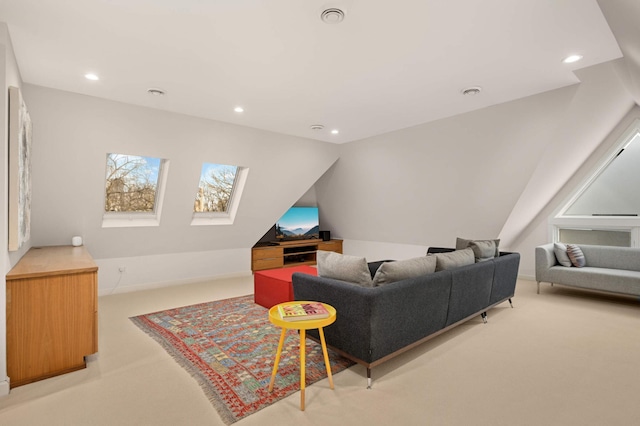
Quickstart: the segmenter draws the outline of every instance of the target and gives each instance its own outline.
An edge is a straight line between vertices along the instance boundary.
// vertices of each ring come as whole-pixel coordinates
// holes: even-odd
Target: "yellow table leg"
[[[325,339],[322,327],[318,328],[318,329],[320,337],[322,350],[323,352],[326,370],[331,390],[335,388],[334,387],[332,376],[331,368],[328,355]]]
[[[301,398],[300,403],[301,411],[305,411],[305,393],[306,377],[305,368],[306,362],[305,358],[306,352],[306,330],[301,328],[300,333],[300,366],[301,376],[300,380]]]
[[[277,372],[283,346],[285,338],[286,333],[286,329],[283,328],[281,334],[279,342],[275,360],[271,378],[268,390],[270,392],[273,390],[275,379]]]

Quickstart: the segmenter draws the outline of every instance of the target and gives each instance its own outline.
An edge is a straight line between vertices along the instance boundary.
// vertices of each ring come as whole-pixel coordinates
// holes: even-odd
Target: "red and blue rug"
[[[229,425],[299,390],[300,371],[299,366],[299,336],[296,330],[290,330],[286,337],[273,392],[269,392],[268,388],[281,329],[268,322],[268,309],[254,303],[252,295],[182,307],[138,316],[129,319],[154,339],[184,368],[196,379],[224,422]],[[306,384],[311,384],[327,377],[321,347],[314,341],[306,339]],[[329,350],[329,355],[333,375],[351,366],[352,362]]]

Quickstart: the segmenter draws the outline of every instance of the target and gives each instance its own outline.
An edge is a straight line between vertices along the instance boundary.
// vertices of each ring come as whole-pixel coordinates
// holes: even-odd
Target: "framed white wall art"
[[[32,125],[26,106],[18,87],[9,87],[9,174],[8,178],[9,190],[9,202],[8,223],[9,227],[8,238],[8,251],[18,251],[30,238],[31,190],[31,159]]]

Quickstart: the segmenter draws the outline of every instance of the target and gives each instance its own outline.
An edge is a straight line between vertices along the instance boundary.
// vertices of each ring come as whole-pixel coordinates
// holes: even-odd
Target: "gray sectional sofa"
[[[587,245],[578,245],[584,255],[585,267],[565,266],[561,265],[554,250],[554,243],[538,246],[535,251],[537,291],[540,292],[540,283],[544,282],[588,289],[631,295],[640,296],[640,248]]]
[[[327,344],[339,353],[367,368],[367,385],[371,387],[371,368],[480,314],[486,322],[486,311],[498,304],[511,299],[514,295],[520,259],[520,254],[501,252],[499,256],[486,261],[405,279],[378,287],[363,287],[340,280],[297,273],[292,278],[295,300],[313,300],[328,303],[337,309],[337,321],[323,330]],[[368,264],[372,277],[383,262],[373,262]],[[454,251],[447,248],[430,248],[429,253]]]

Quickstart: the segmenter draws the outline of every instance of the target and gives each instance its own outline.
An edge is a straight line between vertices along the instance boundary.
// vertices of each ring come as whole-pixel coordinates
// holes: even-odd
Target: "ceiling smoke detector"
[[[474,87],[469,87],[462,90],[461,91],[461,92],[463,95],[474,96],[480,93],[482,89],[481,87],[477,86],[472,86]]]
[[[325,10],[321,13],[321,17],[322,21],[328,24],[336,24],[342,22],[345,16],[343,11],[339,9],[335,8],[330,8]]]
[[[310,126],[310,128],[313,130],[322,130],[324,129],[324,125],[319,124],[315,124]]]
[[[155,88],[150,88],[146,91],[150,94],[154,96],[161,96],[165,95],[165,91],[161,90],[163,89]]]

